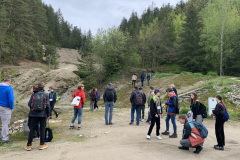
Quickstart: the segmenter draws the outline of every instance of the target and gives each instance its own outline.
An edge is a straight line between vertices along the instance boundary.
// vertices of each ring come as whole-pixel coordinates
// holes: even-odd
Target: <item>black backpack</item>
[[[50,128],[46,128],[45,131],[45,137],[44,141],[47,142],[51,142],[53,138],[53,134],[51,129]]]
[[[46,93],[42,92],[37,92],[36,94],[35,92],[32,98],[31,109],[35,111],[42,111],[46,109],[47,101],[45,97],[46,95]]]
[[[134,101],[136,106],[142,106],[143,104],[143,96],[141,92],[137,92],[139,93],[135,92],[136,96],[135,94],[135,101]]]
[[[208,114],[207,116],[207,113],[205,105],[199,102],[200,104],[201,113],[203,118],[207,118]]]
[[[114,101],[114,95],[113,90],[107,90],[106,92],[106,96],[105,96],[107,101],[112,102],[110,101]]]

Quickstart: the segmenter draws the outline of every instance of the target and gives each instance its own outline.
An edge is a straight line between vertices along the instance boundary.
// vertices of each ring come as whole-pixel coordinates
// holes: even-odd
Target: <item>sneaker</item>
[[[8,143],[13,142],[13,140],[9,140],[11,139],[7,140],[2,140],[2,143]]]
[[[59,114],[60,113],[56,113],[56,118],[58,118]]]
[[[189,147],[180,146],[177,148],[184,150],[189,150]]]
[[[46,144],[42,145],[40,145],[39,148],[39,150],[42,150],[48,148],[48,145]]]
[[[199,154],[203,148],[204,147],[198,146],[196,147],[196,151],[194,151],[194,153]]]
[[[144,119],[141,119],[141,122],[144,122]]]
[[[131,122],[128,124],[131,125],[135,123]]]
[[[139,124],[135,124],[138,126],[139,126]]]
[[[162,132],[163,135],[169,135],[169,132],[167,131]]]
[[[105,125],[108,125],[108,123],[105,123]]]
[[[113,123],[109,123],[109,125],[113,125]]]
[[[78,126],[78,130],[80,130],[80,128],[82,127]]]
[[[162,139],[160,136],[160,135],[156,136],[156,138],[160,140]]]
[[[24,149],[28,151],[31,151],[32,147],[33,146],[26,146]]]
[[[74,125],[70,125],[70,129],[74,129]]]
[[[149,141],[150,139],[150,135],[147,135],[146,137]]]
[[[177,134],[173,134],[168,137],[170,138],[177,138]]]
[[[213,147],[218,150],[224,150],[224,147],[218,146]]]

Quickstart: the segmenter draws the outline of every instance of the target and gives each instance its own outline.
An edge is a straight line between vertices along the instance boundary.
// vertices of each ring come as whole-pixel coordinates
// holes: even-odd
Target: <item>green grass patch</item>
[[[174,76],[176,74],[172,73],[155,73],[153,76],[156,78],[160,79],[164,77]]]

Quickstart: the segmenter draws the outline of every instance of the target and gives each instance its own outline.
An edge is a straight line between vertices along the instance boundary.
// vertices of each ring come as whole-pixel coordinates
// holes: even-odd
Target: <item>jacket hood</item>
[[[43,91],[44,93],[44,89],[38,88],[36,89],[32,92],[36,93],[40,91]]]
[[[1,84],[0,82],[0,86],[10,86],[6,83],[2,82]]]
[[[110,90],[112,90],[115,89],[111,86],[107,88]]]

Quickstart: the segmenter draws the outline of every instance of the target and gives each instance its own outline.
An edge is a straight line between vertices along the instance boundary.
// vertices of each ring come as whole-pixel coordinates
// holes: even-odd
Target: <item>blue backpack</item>
[[[202,123],[198,122],[189,122],[191,128],[193,128],[195,126],[199,132],[200,133],[200,137],[203,138],[207,138],[208,134],[208,130],[207,129]]]
[[[229,119],[229,115],[227,110],[223,105],[224,104],[220,103],[218,104],[222,105],[223,108],[224,108],[223,115],[224,122],[228,121]]]

